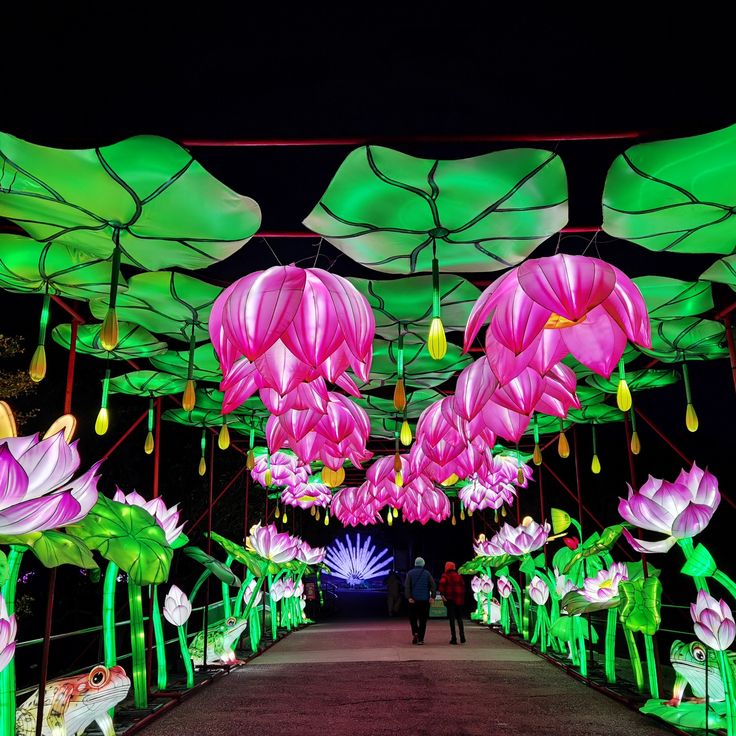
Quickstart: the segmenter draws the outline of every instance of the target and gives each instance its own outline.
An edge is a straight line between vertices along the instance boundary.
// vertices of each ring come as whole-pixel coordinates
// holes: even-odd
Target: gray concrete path
[[[571,678],[557,668],[484,628],[468,622],[466,645],[450,646],[447,621],[430,620],[425,646],[411,646],[407,620],[363,621],[334,622],[311,626],[292,634],[246,667],[239,668],[173,710],[142,732],[147,736],[182,736],[189,734],[276,736],[477,736],[545,734],[571,736],[660,736],[671,732]]]

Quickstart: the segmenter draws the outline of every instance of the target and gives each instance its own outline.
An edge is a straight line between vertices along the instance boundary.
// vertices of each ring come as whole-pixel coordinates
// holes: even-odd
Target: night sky
[[[456,158],[509,147],[515,144],[410,143],[411,137],[640,131],[646,140],[705,132],[736,122],[733,88],[732,23],[726,16],[694,18],[671,9],[650,24],[614,5],[570,17],[555,5],[510,15],[489,4],[409,8],[363,3],[338,11],[311,4],[296,11],[231,13],[209,3],[191,11],[181,6],[162,24],[126,6],[115,12],[48,11],[4,28],[1,129],[33,142],[62,147],[93,147],[145,132],[177,139],[364,137],[416,155]],[[264,230],[296,230],[351,147],[290,148],[211,148],[194,150],[196,158],[217,178],[261,204]],[[634,398],[689,456],[718,473],[726,491],[734,488],[732,419],[736,406],[728,361],[691,365],[695,402],[702,429],[693,437],[684,428],[685,399],[682,385]],[[571,226],[599,226],[602,186],[609,165],[630,141],[540,143],[561,153],[569,176]],[[628,481],[623,424],[602,427],[598,443],[604,474],[590,474],[590,431],[579,427],[580,482],[591,508],[607,524],[617,521],[614,501]],[[192,430],[166,425],[162,448],[164,497],[182,501],[185,517],[196,518],[206,503],[206,486],[196,474],[198,435]],[[81,449],[91,462],[146,408],[143,400],[128,406],[113,396],[114,422],[107,437],[99,440],[92,431],[103,370],[102,362],[80,356],[74,404],[81,423]],[[631,276],[658,274],[692,279],[717,258],[652,253],[601,234],[592,248]],[[449,555],[462,561],[471,555],[469,524],[378,531],[388,542],[424,553],[438,565]],[[114,483],[147,492],[152,461],[142,453],[143,427],[105,467],[102,489],[111,491]],[[33,345],[41,299],[0,294],[0,332],[23,334]],[[212,280],[230,280],[249,271],[274,266],[275,257],[263,241],[255,238],[230,260],[201,274]],[[674,478],[681,460],[645,426],[639,426],[643,449],[635,467],[640,482],[648,473]],[[49,346],[50,372],[34,400],[40,407],[39,430],[61,412],[66,353]],[[215,511],[215,528],[235,537],[242,528],[242,489],[239,485],[230,503]],[[270,240],[271,246],[283,263],[315,255],[315,240]],[[325,541],[341,527],[323,528],[306,515],[298,521],[309,541]],[[227,480],[243,459],[232,452],[217,460],[216,484]],[[545,474],[546,503],[575,510],[563,491]],[[574,460],[560,461],[550,447],[551,468],[574,487]],[[579,254],[590,245],[590,235],[563,237],[560,251]],[[342,256],[334,268],[340,275],[372,274]],[[538,514],[537,484],[522,499],[522,512]],[[724,507],[708,533],[714,540],[734,511]],[[718,308],[734,301],[732,291],[718,287],[714,291]],[[558,244],[555,237],[534,254],[550,255]],[[326,243],[321,250],[333,260],[339,253]],[[67,319],[54,308],[50,326]]]

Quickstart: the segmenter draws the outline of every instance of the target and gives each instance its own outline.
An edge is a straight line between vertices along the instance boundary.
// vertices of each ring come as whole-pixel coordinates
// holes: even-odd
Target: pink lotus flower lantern
[[[606,602],[618,596],[619,583],[628,579],[628,571],[625,563],[613,563],[610,568],[599,571],[595,577],[586,578],[584,581],[584,587],[581,592],[587,601],[594,603],[599,603]]]
[[[509,579],[505,576],[500,576],[497,580],[497,588],[499,595],[503,598],[507,598],[511,595],[513,591],[513,587]]]
[[[728,650],[736,637],[736,624],[731,610],[723,599],[718,601],[704,590],[699,590],[696,602],[690,605],[691,617],[694,623],[694,629],[697,636],[706,646],[718,651]]]
[[[545,605],[549,597],[550,592],[547,583],[536,574],[529,583],[529,594],[533,602],[539,605]]]
[[[458,490],[458,497],[466,509],[472,512],[489,508],[498,510],[505,504],[511,505],[515,497],[515,490],[513,484],[505,482],[490,486],[475,478]]]
[[[66,440],[62,431],[40,440],[38,435],[3,438],[0,444],[0,535],[18,535],[55,529],[76,523],[86,516],[97,501],[97,471],[101,463],[96,463],[85,473],[74,480],[71,479],[80,464],[76,441],[70,444]]]
[[[308,481],[311,474],[311,468],[307,465],[302,465],[296,456],[280,452],[275,452],[271,455],[266,454],[256,457],[251,473],[252,479],[264,487],[275,486],[280,487],[293,488]]]
[[[322,378],[337,383],[349,366],[363,381],[367,381],[371,363],[375,321],[368,302],[346,279],[317,268],[303,269],[293,266],[278,266],[248,275],[226,288],[215,302],[209,320],[210,335],[224,375],[222,387],[226,395],[227,410],[231,410],[259,389],[271,389],[284,397],[300,384]],[[238,363],[241,355],[248,364]]]
[[[523,556],[543,547],[546,542],[551,528],[549,524],[540,525],[529,519],[529,523],[513,527],[506,522],[495,537],[497,545],[501,547],[506,553],[512,556]]]
[[[303,539],[299,544],[296,554],[296,559],[299,561],[309,565],[315,565],[323,562],[326,554],[326,548],[312,547],[305,541]]]
[[[134,490],[126,495],[120,488],[116,486],[116,491],[113,497],[114,501],[131,506],[137,506],[143,509],[153,516],[158,526],[162,528],[165,534],[167,542],[171,545],[175,543],[182,533],[185,523],[177,526],[180,514],[177,503],[169,509],[161,497],[156,497],[148,501]]]
[[[483,556],[496,557],[506,554],[504,549],[500,546],[499,541],[498,534],[495,534],[489,541],[483,533],[474,542],[473,546],[476,556]]]
[[[694,464],[689,472],[682,471],[674,483],[650,477],[636,493],[629,485],[628,499],[620,499],[618,510],[624,520],[638,527],[667,535],[665,539],[652,542],[636,539],[625,528],[624,533],[631,546],[637,551],[647,553],[660,553],[668,551],[678,540],[690,538],[701,532],[708,524],[720,501],[717,478]]]
[[[366,478],[381,509],[387,504],[395,508],[400,508],[405,491],[404,487],[410,477],[409,458],[406,454],[398,456],[401,464],[401,486],[396,483],[395,455],[382,456],[369,467],[366,472]]]
[[[374,495],[370,484],[367,480],[361,486],[344,488],[334,495],[331,507],[332,513],[344,526],[370,525],[382,521],[378,512],[379,504]]]
[[[274,524],[263,527],[260,523],[252,527],[246,542],[246,547],[263,558],[279,564],[293,560],[296,556],[300,540],[284,532],[280,534]]]
[[[295,486],[291,487],[286,487],[281,494],[281,501],[286,505],[306,509],[316,507],[326,508],[332,500],[332,493],[330,488],[323,483],[311,481],[304,483],[299,483]]]
[[[484,322],[490,317],[491,324],[486,336],[486,350],[490,365],[501,384],[508,383],[530,365],[540,376],[569,353],[594,372],[608,377],[624,352],[627,340],[646,347],[651,345],[650,325],[645,302],[639,290],[627,276],[611,265],[590,257],[559,254],[548,258],[529,259],[494,282],[480,297],[471,313],[466,330],[465,349],[469,348]]]

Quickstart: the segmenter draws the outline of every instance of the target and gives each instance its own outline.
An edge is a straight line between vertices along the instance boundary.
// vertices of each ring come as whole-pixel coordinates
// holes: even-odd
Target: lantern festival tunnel
[[[736,404],[736,219],[736,124],[663,135],[643,132],[352,139],[190,139],[139,133],[66,145],[16,129],[0,133],[0,399],[0,736],[45,734],[304,733],[319,727],[336,734],[429,733],[736,733],[736,575],[731,540],[736,502],[732,418]],[[294,177],[282,202],[275,182],[287,170]],[[447,622],[457,609],[465,620],[457,635]]]

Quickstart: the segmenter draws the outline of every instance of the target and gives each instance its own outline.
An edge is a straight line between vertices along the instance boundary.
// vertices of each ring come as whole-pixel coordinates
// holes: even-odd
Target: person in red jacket
[[[461,576],[457,573],[455,563],[449,560],[445,565],[445,571],[439,582],[439,591],[447,610],[451,634],[450,645],[458,644],[456,636],[455,623],[457,620],[458,631],[461,643],[465,643],[464,628],[462,614],[465,598],[465,584]]]

